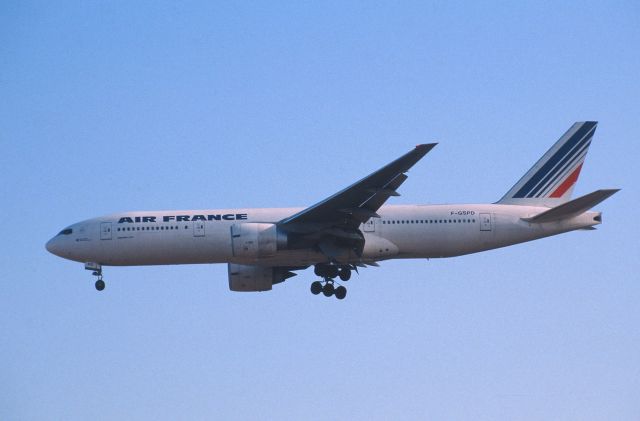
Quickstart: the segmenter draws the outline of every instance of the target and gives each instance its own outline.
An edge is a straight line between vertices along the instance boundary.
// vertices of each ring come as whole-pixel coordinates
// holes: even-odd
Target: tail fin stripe
[[[581,163],[571,174],[550,196],[552,198],[558,198],[562,197],[567,190],[576,182],[579,176],[582,167]]]
[[[575,133],[571,137],[534,175],[513,197],[516,198],[523,198],[527,197],[546,175],[555,168],[554,173],[557,169],[556,164],[569,154],[576,151],[574,147],[580,148],[583,143],[581,142],[588,142],[596,126],[596,122],[587,122]]]
[[[555,190],[577,166],[583,163],[589,148],[590,142],[589,142],[578,155],[575,156],[552,181],[547,184],[547,186],[535,197],[543,197],[549,194],[550,192]]]
[[[544,174],[536,175],[538,183],[532,188],[526,196],[530,198],[535,196],[545,186],[546,186],[549,180],[562,172],[563,166],[567,161],[569,161],[578,154],[582,146],[589,144],[594,132],[595,126],[581,137],[576,133],[569,142],[567,142],[564,146],[570,145],[569,148],[562,147],[547,163],[549,168],[548,173]],[[576,143],[575,140],[579,140]]]
[[[535,189],[539,191],[535,196],[535,197],[539,197],[543,196],[553,189],[556,185],[560,182],[575,168],[575,164],[582,161],[586,155],[591,142],[589,141],[576,153],[570,161],[566,162],[560,171],[556,172],[556,174],[550,181],[546,182],[546,184],[541,190]],[[534,196],[535,192],[531,192],[533,193],[528,197],[534,197]]]
[[[553,170],[552,170],[540,181],[538,185],[531,190],[527,196],[528,197],[533,197],[543,189],[548,187],[548,181],[561,174],[565,169],[564,165],[573,158],[579,155],[581,149],[585,146],[589,146],[594,132],[593,131],[584,136],[577,145],[563,157]]]

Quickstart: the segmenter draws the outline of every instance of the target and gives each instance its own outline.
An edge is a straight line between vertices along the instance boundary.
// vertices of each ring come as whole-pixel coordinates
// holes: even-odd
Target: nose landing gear
[[[95,287],[97,291],[103,291],[106,285],[103,279],[102,272],[102,267],[100,264],[92,262],[87,262],[84,269],[92,271],[92,275],[98,278],[95,283]]]
[[[310,289],[312,294],[317,295],[322,294],[327,297],[334,295],[337,299],[341,300],[345,298],[347,294],[347,288],[341,285],[336,287],[334,284],[334,279],[338,277],[343,281],[348,281],[351,276],[351,266],[347,265],[339,266],[332,264],[319,264],[315,266],[314,273],[324,279],[321,281],[314,281],[311,285]]]

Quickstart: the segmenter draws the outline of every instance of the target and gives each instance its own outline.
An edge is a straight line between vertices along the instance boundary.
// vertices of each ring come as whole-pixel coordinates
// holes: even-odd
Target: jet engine
[[[231,229],[233,257],[253,258],[255,259],[272,256],[279,250],[287,249],[287,237],[286,233],[280,231],[276,225],[271,223],[242,223],[232,225]]]
[[[229,287],[231,291],[247,292],[252,291],[267,291],[272,289],[272,285],[279,283],[295,275],[295,273],[289,271],[285,268],[248,265],[244,265],[228,263],[228,273]]]

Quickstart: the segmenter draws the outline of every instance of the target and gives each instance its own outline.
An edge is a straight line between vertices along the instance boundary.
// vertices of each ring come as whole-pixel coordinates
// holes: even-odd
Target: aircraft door
[[[112,238],[112,223],[110,222],[103,222],[102,224],[101,222],[100,232],[100,236],[101,240],[111,240]]]
[[[375,230],[375,218],[369,218],[369,220],[365,223],[363,225],[363,230],[366,232],[374,232]]]
[[[492,231],[491,213],[481,213],[479,214],[480,222],[480,231]]]
[[[193,236],[196,237],[204,237],[205,235],[205,222],[203,221],[194,221],[193,224]]]

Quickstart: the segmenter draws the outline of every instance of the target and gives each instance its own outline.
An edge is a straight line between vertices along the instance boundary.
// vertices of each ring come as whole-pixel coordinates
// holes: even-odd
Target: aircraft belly
[[[177,233],[144,233],[136,236],[116,238],[108,242],[103,241],[102,249],[95,260],[106,265],[159,265],[179,264],[220,263],[229,261],[232,256],[229,236],[211,235],[199,237]]]
[[[232,257],[229,262],[233,263],[250,265],[273,266],[307,266],[328,260],[322,253],[316,252],[310,249],[301,249],[299,250],[282,250],[271,256],[266,256],[257,258],[253,258],[243,257],[245,258]]]
[[[475,252],[480,246],[481,240],[479,231],[471,230],[463,226],[453,228],[453,226],[432,226],[411,232],[396,232],[395,235],[389,235],[388,239],[397,245],[399,249],[398,257],[405,258],[428,258],[447,257]]]

